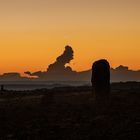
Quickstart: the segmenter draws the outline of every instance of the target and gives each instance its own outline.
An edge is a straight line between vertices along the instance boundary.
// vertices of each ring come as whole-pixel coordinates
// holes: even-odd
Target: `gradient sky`
[[[132,69],[140,69],[140,0],[0,0],[0,73],[17,71],[22,73],[27,70],[34,71],[42,70],[45,71],[48,65],[54,62],[56,57],[62,53],[66,44],[70,45],[73,47],[75,54],[74,60],[70,64],[73,69],[79,71],[90,69],[93,61],[101,58],[105,58],[109,60],[113,68],[121,64],[129,66]]]

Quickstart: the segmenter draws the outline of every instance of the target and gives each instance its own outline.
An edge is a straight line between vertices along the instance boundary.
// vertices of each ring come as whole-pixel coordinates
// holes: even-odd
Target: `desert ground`
[[[96,140],[100,139],[123,140],[132,140],[140,138],[140,83],[132,82],[126,83],[115,83],[111,85],[111,92],[110,99],[107,105],[100,105],[96,102],[94,93],[92,93],[92,88],[88,86],[74,87],[68,87],[49,89],[42,89],[30,91],[1,91],[0,100],[0,140],[88,140],[92,139]]]

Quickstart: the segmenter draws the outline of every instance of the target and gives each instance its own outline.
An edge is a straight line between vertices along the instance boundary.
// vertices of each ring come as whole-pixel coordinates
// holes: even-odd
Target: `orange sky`
[[[0,27],[0,73],[17,71],[22,73],[27,70],[32,71],[45,70],[49,64],[54,62],[56,57],[62,53],[66,44],[70,45],[73,47],[75,54],[74,59],[70,64],[74,70],[80,71],[90,69],[93,61],[97,59],[104,58],[108,59],[110,62],[112,67],[115,67],[121,64],[129,66],[132,69],[140,69],[140,21],[140,0],[0,0],[0,20],[1,18]]]

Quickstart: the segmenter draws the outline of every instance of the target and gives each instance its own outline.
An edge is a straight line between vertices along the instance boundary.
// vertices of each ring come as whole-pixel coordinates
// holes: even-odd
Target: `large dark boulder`
[[[102,60],[99,60],[93,63],[92,70],[92,76],[91,80],[94,92],[95,92],[96,98],[98,100],[103,100],[101,99],[105,100],[109,98],[110,90],[110,66],[108,61],[104,59],[100,59]]]

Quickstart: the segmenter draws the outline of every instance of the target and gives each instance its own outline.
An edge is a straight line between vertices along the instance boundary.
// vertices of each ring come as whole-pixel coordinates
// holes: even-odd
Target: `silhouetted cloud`
[[[32,75],[30,71],[26,71],[28,72],[23,72],[28,75]]]
[[[63,54],[58,57],[57,57],[56,61],[52,64],[49,65],[47,72],[51,74],[52,73],[61,73],[59,74],[63,73],[70,72],[72,71],[71,67],[68,67],[64,66],[68,63],[70,63],[70,62],[73,58],[73,54],[74,52],[72,48],[73,47],[67,46],[66,46],[64,51]]]
[[[74,56],[74,52],[71,46],[66,46],[64,52],[60,56],[56,58],[56,61],[52,64],[50,64],[47,70],[43,72],[39,71],[32,73],[28,71],[29,72],[24,72],[30,76],[36,76],[38,80],[58,81],[90,81],[91,77],[91,70],[84,71],[80,72],[75,72],[77,71],[72,70],[72,68],[68,66],[66,67],[65,65],[71,61],[71,59],[72,61]],[[119,67],[115,68],[116,69],[111,68],[111,81],[113,82],[117,82],[124,81],[122,82],[129,81],[140,81],[140,71],[138,71],[128,70],[130,69],[126,66],[124,66],[120,65]]]
[[[28,77],[24,77],[22,76],[18,73],[5,73],[2,75],[0,75],[0,81],[8,81],[15,80],[15,81],[35,79],[33,80],[56,81],[90,81],[92,72],[91,69],[86,71],[78,72],[74,71],[70,66],[66,66],[66,64],[70,63],[71,60],[73,60],[74,54],[72,47],[68,46],[66,46],[64,52],[58,57],[57,57],[55,62],[49,65],[47,71],[40,71],[34,72],[26,71],[25,74],[27,74]],[[115,68],[111,68],[111,81],[113,82],[117,82],[124,81],[122,82],[129,81],[140,81],[140,70],[137,71],[131,70],[126,66],[120,65],[119,67]]]
[[[17,81],[24,80],[28,80],[28,78],[27,77],[23,77],[19,74],[21,73],[12,72],[10,73],[5,73],[1,75],[0,76],[0,80],[3,81]]]
[[[92,72],[91,70],[86,70],[88,71],[84,71],[78,72],[74,71],[66,74],[60,74],[62,75],[56,74],[49,74],[46,72],[40,72],[42,71],[32,73],[29,75],[33,76],[37,76],[39,81],[40,80],[42,79],[45,80],[62,81],[90,81]],[[134,71],[135,70],[131,70],[126,66],[124,66],[120,65],[120,66],[115,68],[111,68],[111,82],[119,82],[123,81],[121,82],[132,81],[140,81],[140,70]]]
[[[72,48],[73,47],[67,46],[65,46],[65,50],[64,51],[61,55],[57,57],[55,62],[49,65],[47,71],[42,72],[40,71],[32,73],[28,71],[24,73],[30,76],[37,76],[41,81],[41,79],[46,80],[71,80],[75,78],[71,77],[72,75],[76,76],[77,72],[72,70],[73,69],[69,66],[64,66],[69,63],[70,63],[71,60],[73,60],[74,52]]]

